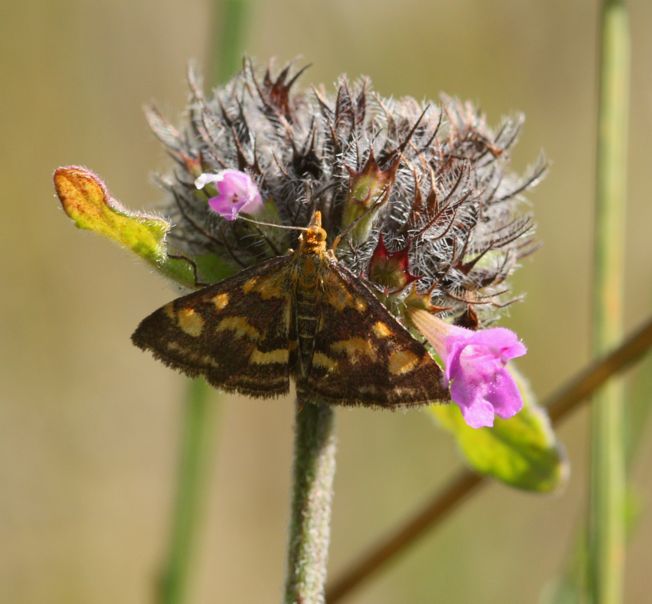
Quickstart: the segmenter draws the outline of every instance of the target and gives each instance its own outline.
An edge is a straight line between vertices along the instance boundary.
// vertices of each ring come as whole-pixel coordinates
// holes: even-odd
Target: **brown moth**
[[[321,226],[321,214],[315,211],[313,219],[300,238],[298,249],[251,267],[230,278],[170,302],[143,320],[131,338],[139,348],[151,351],[156,358],[190,376],[204,376],[215,388],[265,398],[288,393],[291,377],[295,380],[297,389],[306,400],[331,404],[391,407],[422,404],[449,399],[440,368],[422,344],[413,338],[361,281],[338,262],[332,250],[326,250],[326,232]]]

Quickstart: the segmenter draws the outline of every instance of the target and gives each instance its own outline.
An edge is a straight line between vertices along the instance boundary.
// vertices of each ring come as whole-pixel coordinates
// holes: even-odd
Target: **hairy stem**
[[[333,428],[333,410],[327,405],[311,403],[298,393],[296,416],[294,460],[294,479],[289,537],[288,564],[284,604],[319,604],[324,602],[324,596],[330,527],[332,492],[335,469],[336,441]]]
[[[599,103],[596,178],[594,262],[593,350],[595,355],[602,354],[622,337],[622,306],[623,290],[626,183],[626,162],[629,73],[629,39],[627,13],[622,0],[602,0]],[[624,585],[625,509],[626,486],[625,467],[624,418],[622,382],[613,380],[594,398],[591,416],[591,469],[589,511],[589,565],[588,582],[591,601],[595,604],[615,604],[622,602]]]

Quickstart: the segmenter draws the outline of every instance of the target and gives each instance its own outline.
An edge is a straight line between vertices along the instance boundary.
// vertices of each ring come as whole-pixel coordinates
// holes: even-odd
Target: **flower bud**
[[[348,170],[350,175],[348,193],[344,207],[341,227],[345,228],[359,220],[359,222],[353,230],[352,239],[359,242],[364,240],[368,237],[376,211],[372,208],[377,207],[385,201],[396,177],[396,172],[399,162],[394,159],[387,170],[382,170],[379,166],[371,149],[368,158],[362,170],[358,172],[350,168]]]

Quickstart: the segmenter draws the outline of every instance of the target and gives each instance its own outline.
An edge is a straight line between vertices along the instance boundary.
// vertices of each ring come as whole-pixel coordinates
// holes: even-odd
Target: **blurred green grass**
[[[116,197],[133,208],[156,202],[162,194],[151,184],[150,174],[169,165],[142,118],[141,105],[154,99],[172,119],[181,112],[186,94],[185,67],[188,58],[205,59],[212,16],[209,3],[40,1],[2,6],[0,49],[2,53],[3,219],[0,224],[4,294],[0,303],[0,543],[0,604],[148,602],[163,553],[172,499],[183,380],[130,346],[129,334],[142,317],[175,294],[145,266],[97,237],[75,230],[55,200],[50,176],[55,166],[80,162],[102,175]],[[513,288],[529,295],[504,321],[525,338],[531,352],[519,364],[543,396],[587,361],[594,150],[596,3],[462,0],[458,2],[308,2],[274,0],[254,3],[247,51],[263,62],[274,55],[282,62],[298,55],[314,65],[300,81],[329,83],[341,72],[370,75],[380,93],[435,99],[440,91],[476,101],[496,124],[503,112],[524,111],[528,119],[512,162],[521,170],[543,149],[552,162],[549,176],[531,196],[544,246],[517,274]],[[570,485],[559,497],[534,497],[496,486],[476,499],[350,599],[358,603],[445,602],[533,602],[558,568],[583,512],[586,481],[586,414],[581,412],[560,430],[574,468]],[[225,401],[211,494],[192,601],[277,602],[283,581],[290,470],[292,407],[289,401],[256,401],[238,398]],[[339,450],[330,576],[452,474],[459,463],[450,440],[418,412],[389,414],[347,409],[338,413]],[[652,132],[652,81],[650,75],[652,5],[639,0],[630,2],[633,54],[626,290],[626,327],[634,327],[652,307],[651,251],[652,195],[646,146]],[[626,601],[641,602],[647,597],[648,551],[652,543],[652,519],[646,507],[630,546]],[[642,447],[633,478],[644,502],[652,497],[652,481],[643,469],[652,449],[649,441]]]

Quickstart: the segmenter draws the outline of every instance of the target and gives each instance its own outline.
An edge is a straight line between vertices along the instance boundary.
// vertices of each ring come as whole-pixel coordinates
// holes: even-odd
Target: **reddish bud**
[[[385,245],[381,234],[370,261],[368,274],[370,279],[375,282],[390,290],[399,291],[411,283],[419,278],[409,273],[409,261],[407,248],[393,253],[388,251]]]

